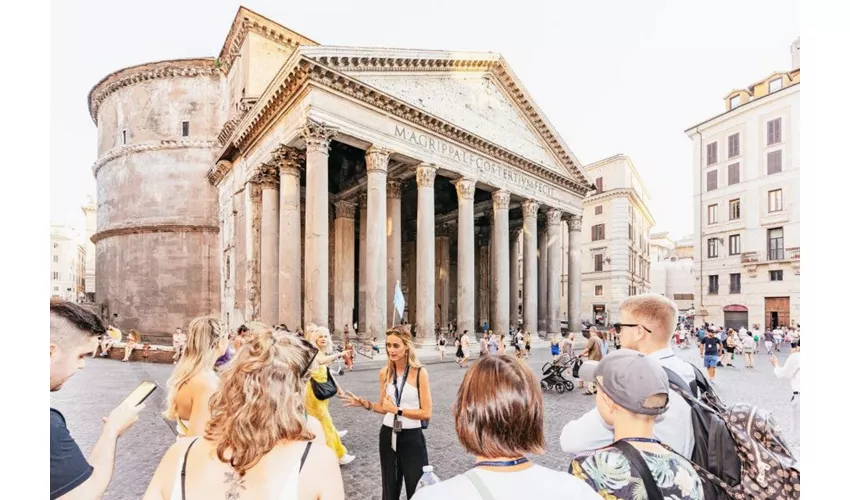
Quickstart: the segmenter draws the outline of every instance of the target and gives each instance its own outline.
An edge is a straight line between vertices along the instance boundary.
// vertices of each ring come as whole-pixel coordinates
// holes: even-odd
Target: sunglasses
[[[619,323],[619,322],[612,325],[616,333],[619,334],[621,331],[622,327],[638,327],[642,328],[648,332],[648,333],[652,333],[652,331],[644,326],[639,324],[631,324]]]

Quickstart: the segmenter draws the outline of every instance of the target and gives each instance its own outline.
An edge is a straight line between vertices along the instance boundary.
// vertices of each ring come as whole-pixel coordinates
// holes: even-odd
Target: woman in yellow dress
[[[348,431],[337,432],[329,412],[329,400],[318,400],[313,391],[312,382],[307,384],[306,398],[306,406],[308,415],[316,418],[321,423],[325,436],[327,446],[334,450],[341,465],[345,465],[354,460],[355,456],[348,454],[346,448],[342,445],[341,439]],[[311,324],[306,328],[305,335],[306,339],[319,349],[316,361],[319,365],[311,374],[311,379],[319,383],[327,383],[329,375],[329,364],[344,356],[346,351],[329,355],[327,354],[332,348],[331,338],[328,329]],[[345,393],[337,382],[333,380],[337,387],[337,396]]]

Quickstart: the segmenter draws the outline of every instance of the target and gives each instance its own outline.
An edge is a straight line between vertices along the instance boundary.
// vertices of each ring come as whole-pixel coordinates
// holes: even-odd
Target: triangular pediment
[[[319,46],[301,48],[302,55],[347,75],[394,98],[463,129],[553,172],[584,186],[590,186],[581,166],[530,98],[499,54],[409,50],[401,49],[373,49]]]

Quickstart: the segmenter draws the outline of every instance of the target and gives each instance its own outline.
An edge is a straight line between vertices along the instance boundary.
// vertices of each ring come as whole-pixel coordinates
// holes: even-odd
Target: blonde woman
[[[223,370],[219,388],[210,399],[210,418],[200,437],[180,440],[168,450],[160,463],[144,496],[145,500],[268,498],[294,500],[343,499],[345,495],[339,467],[332,451],[321,445],[315,445],[316,439],[305,423],[305,389],[316,352],[313,346],[301,339],[287,334],[275,340],[270,330],[238,351],[233,362]]]
[[[383,500],[399,500],[403,480],[408,498],[412,498],[424,467],[429,463],[422,422],[430,420],[432,412],[432,402],[428,372],[418,361],[410,332],[402,327],[396,327],[387,331],[386,340],[388,363],[379,374],[381,400],[374,403],[349,393],[341,396],[347,406],[358,406],[383,415],[383,423],[379,436],[379,450],[381,465]]]
[[[125,352],[124,357],[122,361],[126,362],[129,361],[130,355],[132,354],[133,350],[139,348],[141,344],[141,338],[138,332],[133,328],[129,333],[127,342],[125,346]]]
[[[346,435],[347,431],[337,431],[329,412],[329,399],[319,400],[316,396],[313,389],[313,382],[308,382],[306,393],[306,406],[308,415],[316,418],[321,424],[324,433],[327,446],[335,451],[340,465],[346,465],[352,462],[356,457],[347,453],[345,446],[341,442],[341,438]],[[338,395],[342,396],[344,392],[337,382],[330,375],[328,365],[345,355],[348,351],[328,355],[332,348],[331,338],[328,329],[311,324],[306,328],[305,337],[310,343],[318,349],[317,361],[318,365],[311,373],[311,379],[319,384],[325,384],[331,379],[336,386]]]
[[[164,415],[166,419],[177,421],[178,437],[201,435],[210,417],[208,403],[211,396],[218,388],[218,377],[214,370],[215,361],[226,352],[228,339],[218,319],[211,317],[200,317],[193,320],[189,325],[186,344],[183,355],[178,362],[168,382],[168,393]]]

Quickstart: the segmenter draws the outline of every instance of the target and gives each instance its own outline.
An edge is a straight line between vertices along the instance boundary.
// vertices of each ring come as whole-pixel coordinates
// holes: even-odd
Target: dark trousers
[[[428,465],[428,460],[426,444],[422,428],[406,429],[397,434],[396,441],[396,451],[392,450],[391,442],[393,430],[389,427],[382,424],[379,437],[379,451],[381,464],[382,486],[382,500],[399,500],[401,492],[402,479],[404,482],[408,500],[413,497],[417,484],[422,475],[423,466]]]

